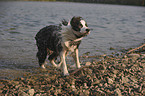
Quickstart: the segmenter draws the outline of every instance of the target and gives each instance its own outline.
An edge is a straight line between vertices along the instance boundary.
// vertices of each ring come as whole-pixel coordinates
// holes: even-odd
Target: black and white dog
[[[57,67],[61,67],[61,64],[63,64],[62,66],[63,70],[63,74],[65,75],[69,75],[67,68],[66,62],[65,59],[66,56],[69,51],[74,52],[75,54],[74,58],[77,68],[78,68],[82,67],[80,65],[78,52],[78,48],[81,42],[82,38],[86,36],[90,33],[90,29],[88,28],[87,24],[83,19],[82,17],[73,17],[69,22],[65,21],[62,21],[62,24],[59,26],[52,25],[48,26],[45,27],[40,30],[36,35],[35,40],[36,38],[36,42],[38,49],[37,56],[39,61],[39,65],[43,68],[45,68],[45,66],[43,66],[47,63],[45,61],[47,57],[47,55],[49,55],[48,59],[53,65],[53,66]],[[60,63],[58,64],[55,63],[55,59],[59,56],[60,56]]]

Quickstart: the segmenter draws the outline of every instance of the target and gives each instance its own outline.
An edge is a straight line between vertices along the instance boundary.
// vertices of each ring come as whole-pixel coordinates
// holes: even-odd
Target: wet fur
[[[39,64],[42,68],[45,68],[45,61],[47,57],[47,55],[49,55],[48,59],[53,65],[53,66],[57,67],[61,67],[61,64],[63,69],[63,74],[65,75],[69,75],[67,68],[66,62],[65,59],[66,56],[69,51],[74,52],[75,54],[74,58],[77,68],[78,68],[82,67],[80,65],[78,52],[78,48],[81,42],[81,39],[85,36],[89,34],[89,28],[83,24],[84,25],[80,24],[86,22],[80,17],[73,17],[70,22],[63,21],[61,25],[57,26],[53,25],[47,26],[43,28],[37,33],[35,38],[38,49],[37,55]],[[61,60],[59,64],[57,64],[54,62],[55,60],[59,55]]]

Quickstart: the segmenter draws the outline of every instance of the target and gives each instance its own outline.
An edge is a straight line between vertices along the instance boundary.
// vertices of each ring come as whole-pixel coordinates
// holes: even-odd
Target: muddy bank
[[[90,62],[86,62],[82,69],[76,70],[70,66],[68,66],[69,68],[69,72],[72,74],[69,76],[63,77],[61,69],[58,69],[48,66],[46,70],[37,69],[32,73],[25,73],[22,77],[11,80],[0,80],[0,95],[25,96],[41,96],[54,95],[58,96],[65,95],[80,95],[84,96],[89,95],[93,95],[102,96],[107,95],[124,96],[129,95],[134,96],[136,95],[141,96],[145,95],[145,81],[144,83],[145,77],[145,54],[141,53],[140,54],[136,53],[114,57],[113,55],[107,56],[101,56],[99,57],[100,61],[98,61],[98,57],[97,57]],[[84,57],[84,59],[88,59],[86,58]]]

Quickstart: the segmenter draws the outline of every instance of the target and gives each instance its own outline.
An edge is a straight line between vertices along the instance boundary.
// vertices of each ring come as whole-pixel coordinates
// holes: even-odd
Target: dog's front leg
[[[69,75],[67,68],[66,61],[65,62],[66,51],[64,49],[61,53],[61,58],[63,65],[62,64],[63,72],[64,76]]]
[[[80,64],[78,52],[78,48],[76,49],[75,50],[75,59],[74,57],[77,68],[80,68],[81,67]]]

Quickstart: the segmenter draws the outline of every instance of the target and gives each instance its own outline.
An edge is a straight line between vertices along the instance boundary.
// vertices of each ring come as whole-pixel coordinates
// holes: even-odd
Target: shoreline
[[[11,95],[32,96],[39,96],[44,95],[42,96],[51,95],[103,95],[116,95],[120,96],[131,95],[145,95],[145,85],[144,81],[145,73],[145,54],[139,51],[137,51],[137,52],[125,55],[126,54],[116,57],[112,55],[108,56],[106,55],[99,57],[102,60],[98,61],[98,57],[96,57],[90,62],[86,62],[84,66],[81,68],[77,70],[76,69],[69,66],[68,67],[70,74],[70,76],[66,76],[64,77],[61,70],[50,66],[48,66],[46,70],[38,69],[40,68],[35,68],[33,73],[24,73],[23,76],[12,80],[0,80],[0,95]],[[89,57],[84,57],[82,58],[86,59]]]

